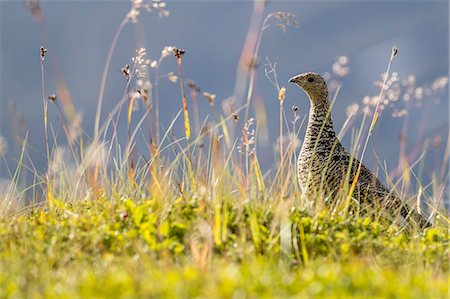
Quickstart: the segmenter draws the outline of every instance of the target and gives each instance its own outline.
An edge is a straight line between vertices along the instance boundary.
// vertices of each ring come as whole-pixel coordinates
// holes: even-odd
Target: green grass
[[[355,216],[344,218],[338,215],[332,217],[325,211],[316,215],[297,209],[286,212],[284,219],[262,202],[245,203],[239,208],[231,202],[237,198],[218,198],[210,202],[187,196],[161,199],[157,198],[130,199],[125,196],[108,199],[88,200],[72,203],[56,200],[51,208],[33,208],[19,216],[1,218],[0,223],[0,298],[137,298],[141,297],[220,298],[255,298],[288,297],[335,298],[352,297],[369,298],[374,297],[397,298],[447,298],[449,267],[449,232],[437,226],[420,233],[411,233]],[[287,224],[287,230],[280,234],[280,228]],[[285,234],[288,242],[280,241]]]

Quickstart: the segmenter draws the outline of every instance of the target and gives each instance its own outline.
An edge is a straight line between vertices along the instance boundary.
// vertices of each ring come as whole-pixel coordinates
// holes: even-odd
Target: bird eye
[[[311,83],[314,82],[314,78],[313,77],[310,77],[306,80],[309,80],[307,81]]]

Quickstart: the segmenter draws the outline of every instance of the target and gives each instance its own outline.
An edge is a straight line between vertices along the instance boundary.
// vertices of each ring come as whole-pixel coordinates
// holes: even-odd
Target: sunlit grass
[[[2,218],[0,225],[0,267],[1,297],[21,296],[26,297],[115,297],[170,296],[187,297],[201,296],[226,297],[241,295],[245,297],[302,295],[320,298],[324,296],[340,297],[349,295],[381,297],[445,298],[447,291],[449,235],[445,228],[436,227],[421,233],[411,234],[363,218],[334,216],[326,210],[316,214],[296,208],[285,211],[286,203],[248,202],[236,205],[238,198],[232,195],[206,200],[200,196],[163,196],[143,197],[120,194],[116,197],[80,200],[74,203],[55,200],[52,209],[33,209],[14,217]],[[289,223],[290,252],[282,248],[280,229],[283,222]]]

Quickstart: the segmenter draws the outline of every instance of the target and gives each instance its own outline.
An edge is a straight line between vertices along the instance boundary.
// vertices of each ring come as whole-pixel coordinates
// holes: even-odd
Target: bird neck
[[[315,140],[318,138],[336,138],[334,130],[333,123],[331,115],[331,111],[328,99],[323,99],[319,101],[311,100],[311,104],[309,116],[309,121],[306,136],[308,139]]]

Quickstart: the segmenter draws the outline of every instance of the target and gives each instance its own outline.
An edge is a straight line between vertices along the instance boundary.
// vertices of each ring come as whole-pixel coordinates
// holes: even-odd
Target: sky
[[[342,77],[334,76],[340,83],[340,89],[331,113],[337,130],[345,123],[347,106],[357,103],[362,110],[364,96],[376,96],[380,90],[374,83],[386,69],[393,45],[400,49],[390,71],[398,73],[399,81],[414,75],[416,87],[430,87],[436,79],[449,74],[449,1],[268,1],[262,15],[280,11],[294,14],[299,26],[288,26],[285,33],[274,24],[263,32],[258,58],[259,65],[255,70],[255,87],[253,101],[262,101],[267,113],[268,142],[258,141],[258,153],[266,170],[273,166],[276,154],[274,149],[278,135],[278,107],[277,90],[265,76],[264,67],[267,60],[275,64],[279,86],[287,88],[284,107],[287,118],[291,119],[291,105],[298,105],[300,117],[306,116],[309,108],[308,98],[301,90],[286,81],[294,75],[308,71],[332,73],[332,65],[342,56],[347,57],[348,74]],[[0,6],[1,75],[0,85],[0,134],[8,143],[8,157],[13,160],[19,153],[14,143],[18,130],[27,131],[29,152],[39,169],[45,169],[45,151],[39,47],[43,44],[48,50],[45,67],[45,95],[55,93],[58,80],[62,80],[70,93],[75,109],[83,114],[82,126],[87,136],[92,136],[99,88],[108,51],[119,24],[130,9],[130,1],[39,1],[46,25],[40,26],[22,1],[1,1]],[[130,64],[137,48],[146,46],[148,59],[157,59],[166,45],[187,49],[183,59],[183,76],[194,81],[202,90],[216,95],[216,108],[221,112],[220,103],[234,94],[236,71],[251,19],[254,4],[250,1],[169,1],[166,7],[171,16],[160,18],[157,12],[140,12],[137,24],[127,24],[119,37],[116,50],[113,54],[105,90],[102,122],[123,95],[125,84],[121,70],[126,63]],[[412,153],[417,146],[441,136],[445,143],[448,135],[449,101],[448,87],[425,98],[418,106],[410,109],[407,122],[408,151]],[[406,118],[392,117],[394,110],[403,108],[401,100],[383,113],[366,159],[372,169],[381,161],[391,170],[397,166],[399,151],[399,137]],[[160,101],[161,127],[167,127],[181,108],[180,91],[177,85],[162,77],[160,85]],[[49,107],[49,119],[57,132],[62,135],[57,110],[54,105]],[[175,59],[167,58],[160,67],[160,73],[177,72]],[[198,103],[202,120],[212,112],[207,102],[202,97]],[[437,170],[441,163],[432,157],[426,168],[429,173]],[[175,132],[182,136],[183,122],[181,118],[175,123]],[[342,140],[347,148],[352,142],[350,131]],[[124,119],[120,124],[119,134],[126,136],[126,125]],[[431,150],[433,156],[443,155],[442,147]],[[14,113],[23,114],[23,121],[18,121]],[[256,117],[256,125],[261,132],[261,120]],[[356,127],[360,122],[361,116],[355,120]],[[8,175],[3,168],[0,176]],[[58,138],[63,146],[65,138]],[[255,116],[252,109],[249,116]]]

